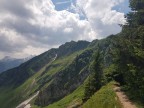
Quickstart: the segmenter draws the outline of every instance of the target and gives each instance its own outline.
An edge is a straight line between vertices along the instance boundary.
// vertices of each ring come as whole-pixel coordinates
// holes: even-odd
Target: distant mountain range
[[[29,60],[35,56],[30,55],[32,56],[30,56],[26,58],[17,59],[19,58],[13,58],[9,56],[5,56],[4,58],[0,60],[0,73],[8,70],[18,66],[23,63]]]

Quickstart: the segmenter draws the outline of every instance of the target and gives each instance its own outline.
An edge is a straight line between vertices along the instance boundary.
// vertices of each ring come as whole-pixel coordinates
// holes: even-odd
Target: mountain
[[[121,33],[116,35],[112,35],[105,39],[99,40],[95,40],[91,42],[83,41],[73,42],[75,41],[68,42],[62,45],[58,48],[52,49],[38,56],[37,56],[15,68],[7,71],[1,74],[0,75],[0,105],[4,108],[14,108],[24,101],[37,94],[31,103],[32,108],[46,107],[47,108],[66,108],[70,106],[81,106],[83,99],[85,99],[85,92],[88,93],[86,96],[89,101],[89,92],[92,95],[97,91],[92,84],[96,81],[100,84],[98,90],[110,82],[114,80],[122,84],[128,83],[127,80],[128,77],[123,76],[129,76],[129,71],[127,74],[122,72],[122,71],[126,72],[125,67],[120,69],[116,66],[120,67],[128,63],[123,62],[125,60],[129,61],[130,56],[133,51],[130,49],[134,44],[129,41],[124,35],[125,34]],[[122,55],[123,64],[117,64],[122,62],[121,61],[117,62],[118,59],[119,61]],[[119,107],[118,101],[112,104]],[[92,77],[94,72],[98,72],[96,76]],[[92,92],[90,88],[86,91],[88,87],[95,89]],[[108,86],[106,92],[108,93],[110,89]],[[94,61],[98,62],[97,66]],[[100,79],[94,81],[95,78]],[[84,104],[84,108],[88,105]],[[112,100],[115,101],[115,96]],[[115,93],[111,91],[113,94]],[[137,59],[138,58],[132,58]],[[111,98],[111,96],[108,97]]]
[[[126,86],[128,84],[134,83],[133,77],[136,79],[138,76],[141,80],[141,77],[135,73],[137,75],[131,77],[131,72],[130,74],[131,69],[135,69],[137,67],[128,67],[132,65],[126,65],[134,62],[138,65],[139,69],[144,67],[139,64],[143,64],[142,51],[140,54],[141,48],[136,48],[137,44],[136,41],[133,43],[127,38],[123,32],[116,35],[112,35],[105,39],[99,40],[95,40],[91,42],[83,41],[73,42],[75,41],[68,42],[62,45],[58,48],[52,49],[40,55],[33,58],[17,67],[0,74],[0,104],[2,108],[14,108],[24,101],[37,94],[35,98],[31,102],[31,106],[34,108],[44,107],[49,108],[66,108],[70,106],[81,106],[83,99],[90,100],[90,96],[92,96],[96,91],[101,89],[105,85],[114,80]],[[118,101],[111,104],[119,107]],[[106,86],[108,88],[105,92],[109,93],[110,89]],[[111,98],[115,101],[115,97],[112,98],[111,95],[108,97]],[[86,104],[88,103],[84,104],[84,108],[88,108]],[[138,83],[142,84],[143,79]],[[114,94],[113,90],[110,92],[114,95]],[[134,53],[136,49],[138,53]],[[97,87],[99,83],[99,88],[94,88]],[[96,81],[98,83],[92,83]],[[110,99],[108,99],[109,104]],[[132,88],[131,86],[128,87]]]
[[[12,58],[8,56],[5,56],[4,58],[0,60],[0,73],[13,68],[18,66],[23,63],[29,60],[33,57],[35,56],[26,57],[28,58],[20,59]]]
[[[42,54],[33,58],[17,67],[14,68],[0,74],[0,106],[3,108],[23,108],[27,107],[38,108],[96,108],[121,108],[123,107],[116,93],[117,91],[120,92],[120,90],[114,90],[114,86],[115,87],[119,86],[127,95],[138,107],[143,108],[144,104],[144,67],[143,68],[144,60],[144,29],[143,16],[142,12],[143,7],[138,8],[140,2],[134,1],[136,0],[131,0],[130,6],[137,6],[132,9],[139,9],[136,11],[134,11],[128,14],[128,20],[126,25],[122,25],[122,31],[115,35],[111,35],[104,39],[98,40],[93,40],[92,42],[82,41],[75,42],[75,41],[68,42],[62,45],[58,48],[53,48]],[[132,5],[136,3],[138,3],[138,5]]]
[[[32,95],[34,93],[40,90],[40,94],[44,88],[49,85],[50,87],[51,90],[52,88],[62,90],[67,89],[65,88],[59,89],[60,88],[55,88],[57,86],[53,86],[54,83],[60,83],[59,81],[59,80],[63,80],[61,83],[65,83],[61,76],[65,77],[69,76],[69,78],[65,80],[69,80],[72,76],[73,77],[73,79],[76,74],[78,79],[75,78],[69,82],[72,82],[75,86],[70,87],[69,91],[62,92],[60,96],[59,94],[59,99],[76,89],[82,82],[85,78],[88,75],[84,72],[83,66],[87,65],[88,61],[89,61],[89,57],[92,52],[91,50],[85,51],[84,51],[88,46],[90,43],[86,41],[80,41],[76,42],[72,41],[63,45],[56,49],[52,49],[22,64],[20,66],[10,70],[1,74],[0,75],[0,87],[4,89],[6,89],[7,93],[3,89],[0,95],[4,96],[1,100],[0,104],[3,108],[8,107],[14,107],[19,104],[18,103]],[[86,56],[87,58],[83,61],[78,61],[82,58]],[[77,62],[81,62],[81,65],[77,66]],[[23,94],[27,94],[23,97],[18,97]],[[68,71],[73,67],[72,73]],[[79,75],[79,70],[83,70],[81,74]],[[10,96],[14,97],[8,101],[6,100],[9,100],[9,96],[12,97]],[[82,73],[85,77],[80,77]],[[77,83],[80,79],[81,83]],[[49,99],[53,102],[55,100]],[[74,71],[78,68],[77,72]],[[13,95],[16,93],[15,97]],[[6,93],[8,95],[5,97]],[[67,86],[70,86],[70,85],[67,84]],[[77,80],[77,82],[74,81]],[[49,84],[51,81],[50,85]]]

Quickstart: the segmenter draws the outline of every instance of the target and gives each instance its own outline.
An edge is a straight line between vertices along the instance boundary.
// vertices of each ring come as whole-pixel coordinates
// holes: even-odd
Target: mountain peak
[[[5,56],[1,61],[10,61],[15,59],[9,56]]]

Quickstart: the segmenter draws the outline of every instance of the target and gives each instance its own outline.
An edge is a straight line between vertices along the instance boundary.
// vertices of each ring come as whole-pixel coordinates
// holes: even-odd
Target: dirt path
[[[115,88],[114,86],[114,89],[116,93],[116,94],[118,97],[120,101],[123,106],[123,108],[137,108],[128,98],[124,92],[120,90],[122,89],[121,88],[116,86]]]
[[[29,102],[35,98],[39,93],[39,90],[37,93],[28,99],[17,106],[16,108],[30,108],[31,107],[29,103]]]

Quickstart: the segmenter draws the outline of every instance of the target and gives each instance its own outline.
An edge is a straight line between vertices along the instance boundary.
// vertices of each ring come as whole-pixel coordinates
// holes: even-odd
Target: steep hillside
[[[12,108],[16,106],[26,99],[31,96],[38,91],[40,91],[38,95],[33,103],[34,104],[38,106],[48,106],[49,108],[49,104],[53,104],[55,102],[60,100],[66,96],[69,96],[71,101],[74,101],[77,96],[75,96],[75,98],[71,98],[72,93],[80,86],[83,85],[83,84],[88,77],[91,72],[92,72],[91,67],[93,63],[95,56],[94,58],[95,53],[99,50],[101,53],[102,51],[101,56],[103,57],[104,67],[109,67],[113,60],[111,54],[109,53],[112,48],[114,47],[114,43],[116,42],[118,37],[112,36],[109,37],[109,38],[101,40],[96,40],[90,43],[88,42],[83,41],[75,42],[73,41],[69,43],[67,43],[61,46],[57,49],[52,49],[39,56],[38,56],[27,62],[18,67],[8,71],[0,75],[0,81],[1,91],[0,95],[2,96],[0,99],[0,103],[3,108],[11,107]],[[82,93],[79,99],[82,103],[82,98],[84,93]],[[84,91],[84,87],[80,90]],[[70,102],[66,104],[70,104],[72,102],[68,101]]]
[[[134,58],[138,56],[141,57],[141,55],[131,55],[134,54],[142,54],[140,53],[135,53],[133,48],[135,48],[139,51],[136,46],[137,43],[135,39],[135,45],[130,40],[125,37],[123,33],[116,35],[116,36],[112,35],[105,39],[92,41],[91,43],[83,41],[76,42],[72,41],[61,46],[57,49],[52,49],[39,56],[38,56],[27,62],[18,67],[1,74],[0,75],[0,103],[3,108],[13,108],[17,106],[22,102],[32,96],[39,91],[38,96],[31,101],[31,106],[34,108],[44,107],[49,108],[66,108],[66,107],[70,108],[76,106],[82,106],[83,102],[85,103],[85,98],[91,103],[89,99],[100,89],[108,83],[114,80],[120,83],[124,86],[128,86],[126,85],[131,82],[128,80],[133,81],[133,77],[127,77],[131,75],[128,71],[127,64],[132,63],[131,59],[135,61],[140,59],[140,63],[142,59]],[[101,103],[100,106],[103,106],[103,103]],[[135,62],[139,64],[139,61]],[[138,98],[139,98],[138,92],[137,94]],[[106,91],[109,89],[105,89]]]
[[[112,82],[103,87],[90,98],[87,102],[82,105],[82,108],[122,108],[122,107],[119,101],[117,96],[116,95],[114,89],[113,91],[113,87],[115,83],[116,82]]]
[[[1,90],[0,96],[1,94],[0,101],[0,105],[4,108],[8,108],[6,107],[12,108],[16,107],[22,100],[26,99],[34,93],[40,90],[39,97],[39,104],[41,104],[40,102],[43,101],[43,97],[40,94],[41,94],[49,89],[50,91],[45,93],[48,95],[54,93],[52,89],[56,89],[55,88],[59,90],[59,92],[60,92],[65,89],[65,93],[64,91],[61,95],[55,93],[55,95],[59,95],[59,99],[63,97],[77,88],[82,82],[85,78],[87,75],[84,68],[89,60],[89,54],[93,52],[91,50],[85,51],[84,50],[89,44],[89,42],[83,41],[76,42],[72,41],[61,46],[57,49],[52,49],[47,52],[43,53],[42,55],[38,56],[16,68],[10,70],[4,73],[0,74],[0,92]],[[65,87],[60,89],[59,87],[53,85],[60,84],[62,84],[58,86],[62,87],[64,83],[65,83]],[[86,57],[84,61],[79,61],[84,57]],[[51,96],[49,99],[52,102],[57,100],[55,100],[51,99]],[[77,80],[82,81],[78,83],[74,81]],[[73,72],[77,69],[78,69],[78,71],[74,73],[70,73]],[[78,79],[74,78],[75,75],[79,76],[77,77]],[[73,79],[69,81],[69,84],[67,81],[72,78],[73,76]],[[82,71],[80,76],[79,74],[82,69]],[[81,75],[84,75],[85,77],[81,77]],[[68,92],[66,89],[69,88]],[[77,64],[81,63],[81,65]],[[66,85],[65,80],[67,83]],[[71,70],[71,72],[68,71]]]

